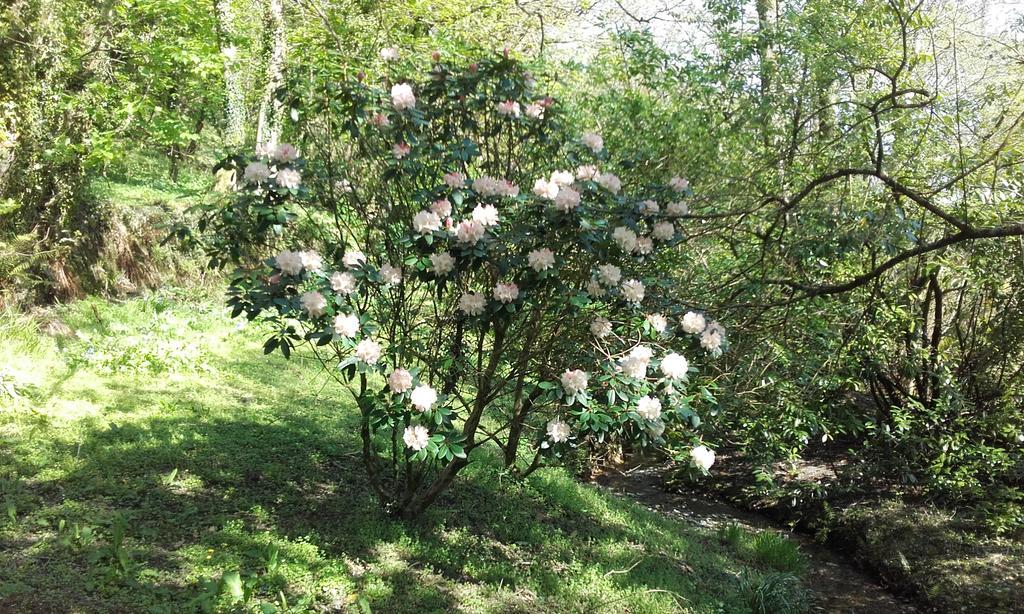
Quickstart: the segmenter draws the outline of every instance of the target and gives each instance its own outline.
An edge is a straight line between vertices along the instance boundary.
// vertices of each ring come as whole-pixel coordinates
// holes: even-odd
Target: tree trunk
[[[267,65],[266,82],[259,110],[256,142],[258,151],[266,151],[273,148],[278,144],[281,128],[281,103],[277,98],[276,94],[283,84],[283,74],[286,50],[286,35],[283,5],[283,0],[269,0],[265,28],[269,36],[267,42],[270,52]]]
[[[230,0],[215,0],[215,8],[217,15],[217,32],[224,65],[225,107],[225,142],[231,147],[239,147],[245,140],[245,128],[246,118],[244,77],[237,51],[232,41],[233,36],[237,31],[235,17],[232,13]]]

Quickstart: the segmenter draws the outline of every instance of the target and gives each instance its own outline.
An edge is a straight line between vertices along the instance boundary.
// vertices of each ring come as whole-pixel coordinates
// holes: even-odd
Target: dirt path
[[[890,593],[841,554],[819,545],[806,535],[797,533],[786,533],[798,542],[811,563],[805,578],[806,585],[813,591],[815,598],[814,611],[832,614],[860,613],[885,614],[908,614],[921,612],[917,608]],[[666,492],[660,488],[662,467],[656,466],[632,469],[624,473],[613,469],[596,478],[596,483],[614,492],[628,496],[665,515],[708,528],[716,528],[723,524],[735,522],[753,529],[780,529],[780,527],[761,515],[736,508],[717,500],[700,495],[689,496]]]

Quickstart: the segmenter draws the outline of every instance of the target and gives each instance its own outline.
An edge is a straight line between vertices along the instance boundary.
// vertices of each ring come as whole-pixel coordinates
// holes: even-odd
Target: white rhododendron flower
[[[442,252],[442,253],[430,255],[431,269],[437,276],[445,276],[454,270],[455,260],[449,252]]]
[[[243,174],[245,180],[252,183],[261,183],[269,179],[272,173],[270,168],[265,164],[261,162],[252,162],[245,167]]]
[[[487,299],[485,295],[481,293],[467,292],[462,294],[459,301],[459,309],[465,314],[471,316],[477,316],[481,314],[485,311]]]
[[[571,172],[562,170],[555,170],[551,176],[550,181],[561,187],[562,186],[568,186],[572,184],[574,180],[574,176]]]
[[[622,283],[621,290],[623,297],[629,302],[636,304],[638,304],[643,301],[645,294],[645,288],[643,283],[638,280],[629,280]]]
[[[424,235],[429,234],[441,228],[441,220],[438,214],[433,211],[421,210],[413,216],[413,228],[417,234]]]
[[[594,298],[598,298],[603,296],[607,294],[607,291],[600,284],[597,279],[590,279],[586,287],[586,291],[590,296]]]
[[[647,255],[653,253],[654,245],[651,237],[641,236],[637,238],[635,249],[636,252],[642,255]]]
[[[499,214],[497,208],[492,205],[477,205],[472,212],[472,219],[485,227],[497,226],[499,222]]]
[[[398,49],[393,47],[385,47],[380,50],[379,54],[381,58],[386,61],[394,61],[399,59],[400,54]]]
[[[693,334],[699,334],[706,328],[706,321],[703,315],[697,312],[689,311],[683,316],[681,323],[682,328],[686,333]]]
[[[569,187],[561,187],[554,200],[554,205],[557,210],[566,213],[576,208],[580,202],[580,193]]]
[[[505,303],[510,303],[518,298],[519,294],[519,287],[514,283],[498,283],[493,290],[493,297],[500,302]]]
[[[650,314],[646,316],[646,320],[657,333],[662,333],[667,329],[668,321],[664,315],[655,313],[657,314]]]
[[[408,144],[404,143],[397,143],[392,147],[392,152],[395,158],[400,160],[407,156],[411,152],[411,148]]]
[[[601,283],[610,286],[616,286],[621,280],[621,270],[619,267],[612,264],[603,264],[598,267],[598,277]]]
[[[537,197],[549,200],[554,200],[557,196],[559,191],[559,187],[555,182],[546,180],[542,178],[536,181],[533,188],[533,192]]]
[[[659,399],[649,396],[639,398],[636,411],[638,415],[647,420],[655,420],[661,417],[662,405]]]
[[[630,352],[629,356],[648,362],[652,359],[654,353],[651,347],[646,345],[641,344],[634,347]]]
[[[411,402],[416,409],[422,412],[430,410],[439,397],[437,391],[428,385],[422,384],[413,389],[411,396]]]
[[[691,449],[690,456],[696,466],[705,471],[709,470],[715,461],[715,453],[705,446],[701,445]]]
[[[405,427],[403,435],[403,440],[407,447],[415,451],[419,451],[425,449],[429,442],[429,432],[426,427],[419,425]]]
[[[366,257],[364,253],[358,250],[352,250],[345,253],[343,257],[343,264],[349,268],[358,268],[366,262]]]
[[[303,268],[302,259],[300,253],[291,251],[281,251],[275,258],[275,265],[285,274],[294,276],[300,274]]]
[[[604,147],[602,135],[592,132],[587,132],[582,135],[581,139],[581,143],[595,154],[600,152]]]
[[[599,174],[598,168],[593,165],[580,165],[576,171],[576,179],[586,181],[595,179]]]
[[[497,103],[496,108],[497,112],[501,115],[509,117],[520,117],[521,110],[519,102],[509,100],[507,101]]]
[[[527,255],[528,262],[531,268],[538,272],[552,268],[555,263],[555,256],[553,251],[547,248],[532,251]]]
[[[607,319],[603,317],[597,317],[591,322],[590,327],[591,333],[598,338],[603,338],[612,333],[612,323]]]
[[[380,268],[380,274],[384,283],[391,284],[398,284],[401,282],[403,273],[401,267],[395,266],[389,263],[385,263]]]
[[[513,197],[519,194],[519,188],[514,184],[506,180],[501,180],[486,176],[475,179],[472,185],[473,190],[486,197],[502,196]]]
[[[588,375],[585,371],[578,370],[567,370],[560,376],[560,382],[563,389],[567,395],[574,395],[587,389],[588,381]]]
[[[546,431],[549,439],[554,443],[559,443],[567,441],[570,435],[570,429],[567,423],[557,419],[548,422]]]
[[[278,162],[287,163],[295,160],[299,157],[299,153],[296,147],[288,143],[280,143],[275,148],[271,154],[272,159]]]
[[[484,225],[474,220],[464,220],[456,226],[455,234],[457,241],[464,244],[474,245],[482,239],[486,231]]]
[[[452,210],[451,202],[447,199],[440,199],[433,202],[430,207],[430,211],[437,215],[440,218],[446,218],[451,216]]]
[[[653,200],[644,200],[640,205],[640,209],[641,213],[648,215],[653,215],[657,214],[661,210],[657,202]]]
[[[532,119],[543,119],[544,117],[545,108],[543,105],[536,103],[531,103],[526,107],[525,112],[526,116]]]
[[[634,356],[627,356],[619,359],[619,368],[626,376],[638,379],[646,379],[649,362]]]
[[[614,242],[625,252],[631,252],[636,248],[637,242],[637,236],[635,232],[624,226],[619,226],[614,229],[611,236]]]
[[[673,379],[686,379],[689,366],[687,359],[682,355],[675,353],[669,353],[661,361],[660,369],[664,376]]]
[[[357,286],[357,281],[355,276],[347,272],[334,272],[329,279],[330,287],[336,292],[341,294],[348,295],[355,291]]]
[[[678,201],[669,203],[666,208],[666,214],[672,217],[681,217],[687,215],[689,212],[689,208],[687,203]]]
[[[399,394],[403,393],[410,389],[412,385],[412,375],[408,370],[401,368],[397,368],[388,375],[388,385],[393,394]]]
[[[310,317],[315,318],[324,314],[327,306],[327,302],[324,296],[320,293],[315,291],[310,291],[302,294],[300,298],[300,304]]]
[[[462,173],[456,172],[452,172],[444,174],[444,181],[447,186],[451,188],[460,188],[464,186],[466,178]]]
[[[380,344],[370,339],[364,339],[357,344],[355,351],[355,356],[361,361],[369,365],[373,365],[378,362],[382,354],[382,349]]]
[[[354,314],[339,314],[334,317],[333,326],[335,334],[348,338],[354,338],[359,330],[360,324],[359,317]]]
[[[671,179],[668,183],[669,187],[673,190],[677,192],[681,192],[686,190],[689,185],[689,183],[687,179],[677,176]]]
[[[304,269],[308,271],[319,271],[323,265],[323,259],[316,251],[309,250],[300,252],[298,252]]]
[[[701,346],[706,350],[713,353],[719,352],[724,338],[724,328],[716,322],[711,322],[701,334],[700,339]]]
[[[301,185],[302,179],[301,174],[296,169],[286,168],[278,171],[275,179],[279,186],[288,189],[296,189]]]
[[[671,222],[663,221],[655,224],[650,235],[655,239],[661,241],[669,241],[675,236],[675,227]]]
[[[416,99],[410,85],[405,83],[395,84],[391,89],[392,104],[396,110],[400,111],[415,107]]]
[[[618,176],[608,173],[604,174],[598,174],[593,180],[598,184],[613,194],[618,194],[621,189],[621,181]]]

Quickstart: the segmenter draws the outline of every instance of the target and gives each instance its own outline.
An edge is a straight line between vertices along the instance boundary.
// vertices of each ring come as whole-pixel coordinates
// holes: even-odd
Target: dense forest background
[[[218,204],[219,177],[208,170],[222,157],[306,135],[301,150],[324,149],[296,125],[329,125],[330,107],[315,104],[318,92],[368,66],[383,71],[382,48],[399,49],[399,62],[428,67],[433,52],[463,60],[505,52],[523,59],[581,129],[598,129],[632,174],[655,181],[666,168],[688,178],[697,196],[689,214],[698,224],[686,247],[664,263],[682,294],[727,324],[731,348],[713,368],[716,404],[699,427],[732,468],[701,486],[685,472],[672,481],[674,489],[714,488],[746,505],[768,507],[790,522],[857,542],[883,574],[941,605],[957,596],[927,594],[928,563],[907,567],[886,553],[894,540],[907,540],[901,518],[914,518],[978,565],[1024,535],[1024,17],[1015,4],[962,0],[710,0],[704,3],[498,0],[9,0],[0,9],[0,296],[7,327],[21,326],[22,315],[92,295],[123,297],[166,286],[210,282],[203,252],[167,238],[175,226]],[[892,527],[869,536],[864,526]]]

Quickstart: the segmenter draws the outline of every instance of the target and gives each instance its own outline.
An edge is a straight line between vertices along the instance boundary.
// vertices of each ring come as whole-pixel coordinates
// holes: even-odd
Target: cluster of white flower
[[[647,315],[646,318],[647,323],[651,326],[653,330],[659,334],[665,332],[668,326],[668,320],[664,315],[656,313]]]
[[[670,353],[662,358],[660,368],[664,376],[673,379],[686,379],[689,367],[689,363],[685,357],[676,353]]]
[[[598,278],[602,284],[609,286],[616,286],[621,280],[621,270],[619,267],[612,264],[603,264],[598,267]]]
[[[460,244],[474,245],[481,240],[486,232],[484,225],[472,219],[465,219],[456,226],[455,233],[455,237]]]
[[[554,443],[560,443],[568,441],[571,432],[569,426],[563,421],[557,419],[548,422],[546,430],[549,439]]]
[[[412,375],[408,370],[401,368],[396,368],[388,375],[388,385],[393,394],[401,394],[409,390],[412,385]]]
[[[553,202],[555,208],[560,212],[567,213],[579,206],[581,197],[579,192],[568,186],[559,188]]]
[[[724,328],[716,322],[711,322],[701,334],[700,339],[701,346],[706,350],[715,354],[719,353],[724,339]]]
[[[576,175],[576,179],[583,181],[592,181],[600,174],[598,168],[593,165],[582,165],[577,168]]]
[[[275,264],[284,274],[294,276],[299,275],[304,269],[311,272],[318,271],[322,268],[323,264],[322,257],[317,253],[313,251],[282,251],[275,258]]]
[[[278,171],[275,177],[277,184],[281,187],[288,189],[296,189],[301,185],[302,177],[300,172],[291,168],[285,168]]]
[[[357,280],[351,273],[345,272],[334,272],[329,278],[329,282],[332,289],[337,293],[345,295],[349,295],[355,291],[357,286]]]
[[[371,339],[367,338],[362,340],[356,345],[355,352],[355,356],[361,361],[369,365],[375,365],[379,360],[382,354],[382,349],[381,345]]]
[[[562,388],[567,395],[575,395],[586,390],[588,383],[588,374],[584,371],[578,370],[567,370],[561,375],[560,380]]]
[[[387,47],[381,49],[379,53],[380,57],[385,61],[395,61],[399,59],[400,54],[398,49],[393,47]]]
[[[358,250],[350,250],[345,253],[343,257],[343,264],[348,268],[358,268],[365,264],[367,260],[365,254]]]
[[[530,103],[526,108],[526,116],[530,118],[539,120],[544,118],[545,108],[544,104],[536,103]]]
[[[435,212],[431,210],[421,210],[413,216],[413,228],[417,234],[424,235],[429,234],[440,229],[442,225],[440,216]]]
[[[662,407],[661,402],[657,397],[645,396],[639,399],[636,410],[637,414],[647,420],[655,420],[661,417]]]
[[[464,187],[466,181],[466,177],[463,173],[456,172],[445,173],[443,180],[447,186],[454,189]]]
[[[487,176],[481,176],[474,180],[472,184],[472,189],[482,196],[487,197],[516,197],[519,193],[519,187],[507,180],[494,178]]]
[[[415,451],[419,451],[425,449],[429,442],[429,431],[423,425],[416,425],[406,427],[403,434],[403,440],[407,447]]]
[[[689,311],[683,316],[681,323],[682,329],[689,334],[699,334],[706,328],[706,321],[703,315],[697,312]]]
[[[334,317],[333,326],[335,334],[348,338],[354,338],[358,333],[360,325],[360,321],[358,316],[354,314],[339,314]]]
[[[471,316],[477,316],[481,314],[485,311],[487,299],[485,295],[481,293],[467,292],[460,297],[459,306],[460,310],[465,314]]]
[[[619,177],[610,173],[598,173],[592,180],[613,194],[618,194],[621,189],[621,181]]]
[[[411,151],[411,147],[407,144],[403,142],[399,142],[394,145],[392,149],[393,156],[397,159],[400,160],[406,157]]]
[[[412,405],[421,412],[425,412],[431,409],[438,399],[437,391],[425,384],[421,384],[412,391],[410,398]]]
[[[715,461],[715,453],[705,446],[701,445],[691,449],[690,454],[691,458],[696,466],[705,471],[709,470]]]
[[[640,280],[631,279],[622,283],[621,288],[622,295],[629,303],[638,304],[642,302],[645,296],[645,286]]]
[[[587,132],[582,135],[581,139],[581,143],[595,154],[600,153],[604,147],[603,139],[600,134],[592,132]]]
[[[675,227],[671,222],[663,221],[655,224],[651,232],[651,236],[652,238],[663,242],[672,240],[675,235]]]
[[[296,160],[301,156],[298,150],[294,145],[287,143],[280,143],[271,151],[270,156],[274,161],[282,163],[288,163]]]
[[[310,318],[317,318],[321,316],[325,313],[327,306],[327,302],[325,298],[321,293],[314,291],[302,293],[300,299],[300,303],[304,311],[306,311]]]
[[[243,176],[247,182],[259,184],[271,178],[272,172],[269,166],[261,162],[256,161],[248,164],[244,169]]]
[[[647,373],[650,361],[653,356],[653,351],[648,346],[642,345],[638,345],[632,349],[628,355],[619,359],[619,367],[626,376],[638,379],[646,379]]]
[[[612,233],[612,238],[621,250],[628,253],[634,251],[637,245],[637,236],[635,232],[624,226],[619,226],[614,229]]]
[[[497,103],[496,107],[498,114],[508,117],[513,117],[517,118],[520,116],[521,110],[519,103],[511,100],[501,102]]]
[[[689,185],[689,181],[684,178],[677,176],[669,180],[668,184],[670,188],[676,192],[682,192],[686,190]]]
[[[380,266],[380,274],[384,283],[396,285],[401,283],[403,274],[402,269],[398,266],[393,265],[389,263],[386,263]]]
[[[499,224],[499,216],[498,209],[492,205],[477,205],[471,213],[473,220],[485,227],[492,227]]]
[[[689,212],[689,207],[685,202],[679,201],[671,202],[666,206],[666,214],[672,217],[681,217],[686,216]]]
[[[440,276],[445,276],[454,270],[455,260],[453,256],[447,252],[429,255],[431,263],[431,268],[435,275]]]
[[[555,256],[553,251],[547,248],[531,251],[527,256],[528,262],[531,268],[538,272],[553,268],[555,263]]]
[[[599,338],[603,338],[612,333],[612,323],[607,319],[603,317],[597,317],[590,323],[590,329],[593,335]]]
[[[398,111],[402,111],[407,109],[414,108],[416,104],[416,100],[411,86],[405,83],[392,85],[391,91],[391,95],[393,107]]]
[[[519,287],[514,283],[498,283],[494,288],[492,292],[494,299],[502,303],[510,303],[517,299],[519,295]]]

